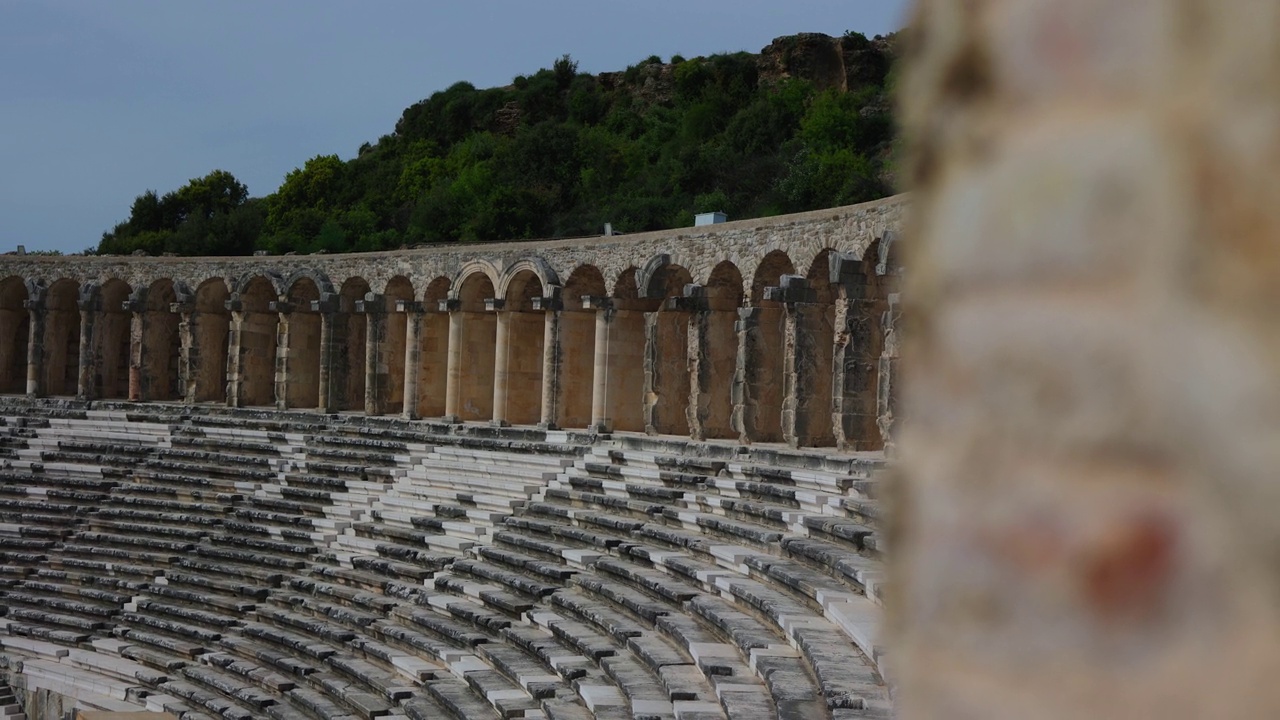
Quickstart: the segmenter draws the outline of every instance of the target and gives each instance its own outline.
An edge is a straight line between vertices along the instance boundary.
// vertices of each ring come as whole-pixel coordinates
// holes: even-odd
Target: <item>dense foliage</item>
[[[218,170],[160,198],[150,191],[136,199],[129,218],[103,237],[100,253],[244,254],[259,248],[273,253],[388,249],[418,243],[599,234],[605,221],[622,233],[690,225],[695,213],[721,209],[734,218],[771,215],[860,202],[888,194],[894,127],[887,100],[892,41],[849,33],[843,39],[848,87],[821,90],[801,73],[776,73],[756,54],[736,53],[664,63],[655,56],[618,74],[584,75],[567,55],[534,75],[517,77],[511,86],[480,90],[462,81],[406,109],[393,131],[345,162],[335,155],[316,156],[287,175],[279,189],[262,200],[252,199],[231,174]]]

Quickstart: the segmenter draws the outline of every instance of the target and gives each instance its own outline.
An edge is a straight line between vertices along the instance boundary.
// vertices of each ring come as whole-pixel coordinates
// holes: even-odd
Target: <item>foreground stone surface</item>
[[[915,222],[906,303],[912,329],[904,355],[909,423],[902,440],[904,486],[898,507],[896,660],[903,718],[1251,718],[1280,716],[1280,596],[1277,592],[1280,441],[1280,70],[1275,39],[1280,7],[1230,0],[1103,2],[922,0],[904,90],[906,121],[914,140]]]

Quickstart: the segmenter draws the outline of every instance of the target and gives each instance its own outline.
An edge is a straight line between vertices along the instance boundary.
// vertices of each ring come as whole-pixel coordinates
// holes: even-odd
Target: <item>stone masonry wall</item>
[[[1280,716],[1280,563],[1280,481],[1280,44],[1280,5],[1239,0],[921,1],[902,93],[914,149],[915,193],[905,302],[908,424],[901,439],[903,485],[897,508],[896,667],[902,718],[1256,718]]]

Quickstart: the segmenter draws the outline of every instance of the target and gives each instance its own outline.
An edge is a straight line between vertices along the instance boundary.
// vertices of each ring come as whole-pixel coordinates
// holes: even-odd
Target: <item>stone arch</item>
[[[697,439],[734,437],[738,434],[733,425],[733,383],[738,364],[738,342],[737,331],[738,311],[743,299],[743,280],[741,272],[732,261],[723,260],[713,268],[699,296],[691,299],[689,359],[691,394],[688,410],[689,429]]]
[[[636,299],[640,297],[638,289],[637,279],[639,272],[633,265],[621,271],[615,280],[613,291],[611,296],[620,299]]]
[[[359,311],[356,304],[362,301],[371,290],[369,283],[363,277],[351,276],[344,281],[337,296],[337,312],[332,321],[333,337],[330,348],[333,370],[330,380],[334,400],[333,410],[363,410],[365,406],[368,324],[365,314]]]
[[[850,255],[832,256],[829,277],[835,284],[833,368],[833,420],[835,439],[841,448],[855,450],[878,450],[883,448],[883,437],[880,430],[881,403],[890,404],[888,377],[881,381],[881,372],[891,376],[890,368],[881,361],[885,346],[885,319],[890,310],[889,295],[897,291],[897,258],[893,257],[892,236],[875,239],[856,260]]]
[[[690,410],[689,333],[690,312],[684,296],[685,287],[692,283],[691,271],[680,265],[671,263],[668,256],[660,255],[650,260],[637,277],[640,296],[661,303],[646,315],[644,371],[644,417],[645,431],[652,434],[688,435],[690,431],[689,414]]]
[[[411,303],[415,300],[415,292],[411,281],[403,275],[398,275],[388,280],[383,291],[383,301],[386,314],[385,321],[385,336],[379,344],[378,374],[385,377],[385,397],[378,405],[387,413],[403,413],[405,399],[405,385],[407,325],[407,313],[398,309],[400,302]]]
[[[766,287],[779,287],[781,275],[795,275],[795,266],[791,259],[785,251],[779,250],[773,250],[764,256],[759,263],[753,276],[751,295],[750,299],[753,306],[759,306],[764,300],[764,291]]]
[[[833,393],[834,345],[836,338],[835,295],[831,281],[831,270],[837,251],[829,247],[816,253],[805,274],[802,283],[793,283],[794,296],[786,302],[787,323],[784,348],[784,390],[782,421],[784,437],[792,446],[829,446],[835,443],[833,419],[834,403]]]
[[[521,278],[522,286],[528,284],[528,277],[531,273],[538,281],[540,287],[547,288],[560,284],[557,274],[553,268],[541,258],[535,257],[520,258],[508,266],[495,286],[498,290],[497,298],[506,300],[514,282]]]
[[[781,250],[773,250],[765,255],[758,264],[752,279],[750,308],[743,311],[739,339],[740,360],[735,377],[735,386],[739,389],[734,408],[735,425],[741,441],[778,442],[783,440],[782,413],[785,367],[784,357],[786,330],[786,315],[780,301],[765,299],[765,288],[780,286],[782,276],[795,274],[795,266],[788,254]]]
[[[451,290],[457,309],[450,314],[450,353],[446,405],[449,418],[462,421],[492,420],[495,373],[497,317],[486,309],[486,300],[495,296],[494,274],[485,270],[492,268],[486,263],[477,261],[467,265],[472,269],[458,272]]]
[[[109,399],[126,399],[130,396],[129,385],[131,347],[132,315],[126,307],[132,293],[130,285],[120,278],[109,278],[98,288],[99,301],[97,305],[98,316],[94,322],[92,334],[93,359],[96,365],[92,381],[91,397]]]
[[[582,300],[583,296],[602,297],[609,295],[602,272],[593,264],[583,264],[576,267],[565,282],[563,289],[563,296],[566,309],[573,307],[578,310],[582,310]]]
[[[594,366],[593,370],[592,417],[599,430],[643,432],[645,427],[646,310],[656,309],[656,302],[640,299],[638,280],[641,270],[629,265],[618,274],[613,283],[613,290],[608,300],[596,315]]]
[[[418,329],[417,354],[410,347],[406,364],[417,362],[418,381],[416,397],[417,417],[440,417],[445,415],[448,369],[449,333],[449,313],[441,311],[440,302],[449,299],[451,283],[449,277],[439,276],[429,282],[423,294],[423,311]]]
[[[229,289],[222,278],[216,277],[205,280],[196,288],[193,311],[188,321],[191,340],[188,360],[188,396],[195,402],[213,402],[224,403],[227,399],[227,370],[231,320],[231,314],[226,304],[230,297]]]
[[[140,344],[137,350],[140,397],[145,400],[170,401],[184,399],[185,392],[180,383],[179,373],[181,353],[180,318],[171,308],[178,302],[178,289],[172,279],[164,278],[155,281],[147,288]]]
[[[235,285],[244,289],[232,294],[231,302],[238,305],[240,317],[233,320],[233,335],[238,333],[239,339],[235,346],[239,349],[232,357],[234,364],[230,370],[231,381],[229,385],[237,394],[229,399],[238,407],[273,405],[275,401],[275,385],[279,315],[271,306],[278,299],[281,285],[277,276],[259,274],[245,277]]]
[[[26,306],[29,295],[27,286],[22,277],[10,276],[0,281],[0,392],[11,394],[26,393],[27,383],[28,349],[30,330],[30,313]]]
[[[522,260],[512,266],[513,272],[504,278],[502,306],[497,313],[493,418],[498,422],[531,425],[541,421],[544,377],[544,354],[546,338],[546,321],[542,301],[553,289],[546,285],[536,263]]]
[[[286,286],[288,290],[285,298],[287,311],[281,313],[281,325],[278,344],[280,351],[280,377],[285,387],[277,389],[277,401],[283,399],[282,407],[295,408],[315,408],[320,405],[321,331],[321,318],[316,309],[322,298],[322,289],[314,273],[301,271],[292,275]]]
[[[60,278],[49,286],[46,296],[43,345],[44,366],[41,370],[43,393],[52,396],[72,396],[77,393],[79,376],[79,354],[81,320],[78,302],[82,291],[79,283],[69,278]]]
[[[449,299],[462,299],[464,288],[483,288],[483,285],[476,285],[477,276],[483,276],[488,282],[488,293],[483,299],[496,297],[495,289],[501,286],[502,273],[500,273],[494,264],[484,260],[471,260],[464,264],[455,274],[450,285]]]
[[[287,296],[292,294],[293,289],[297,283],[308,279],[315,286],[317,294],[321,297],[334,294],[334,285],[327,275],[321,271],[311,268],[301,268],[292,272],[281,284],[282,290],[281,295]]]
[[[257,288],[254,292],[261,294],[261,286],[264,281],[269,288],[271,297],[276,298],[284,295],[286,291],[286,283],[279,273],[273,270],[254,270],[245,273],[236,278],[231,284],[230,291],[232,295],[242,295],[248,291],[251,285]]]
[[[555,356],[553,366],[560,375],[556,378],[553,397],[554,417],[549,419],[558,427],[573,428],[587,428],[592,422],[596,356],[597,312],[594,305],[584,307],[583,298],[591,298],[597,304],[608,295],[603,273],[594,265],[583,264],[574,268],[561,291],[561,312],[558,319],[559,349]]]

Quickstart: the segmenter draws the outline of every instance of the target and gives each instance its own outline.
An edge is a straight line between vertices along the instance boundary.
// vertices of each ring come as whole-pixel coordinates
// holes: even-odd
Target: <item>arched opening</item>
[[[78,392],[79,366],[80,315],[78,306],[79,284],[69,279],[60,279],[49,288],[46,303],[45,329],[43,341],[44,354],[43,383],[46,394],[52,396],[73,396]]]
[[[781,415],[783,402],[785,315],[781,302],[765,299],[765,287],[779,287],[781,276],[795,274],[794,264],[785,252],[777,250],[767,253],[758,266],[752,280],[751,308],[744,316],[739,349],[743,360],[736,380],[741,390],[735,411],[743,441],[778,442],[783,440]]]
[[[830,264],[834,250],[826,249],[816,256],[806,275],[811,302],[796,302],[789,305],[791,327],[785,339],[785,362],[784,431],[790,444],[802,446],[828,446],[834,444],[833,423],[833,391],[835,320],[834,294],[830,281]]]
[[[312,309],[312,303],[320,300],[320,290],[315,281],[308,277],[298,277],[288,291],[287,299],[289,311],[283,319],[285,323],[280,344],[285,350],[284,364],[285,394],[285,406],[291,408],[315,408],[319,406],[320,386],[321,319],[319,313]]]
[[[531,270],[522,270],[512,277],[508,285],[504,304],[498,315],[497,332],[506,335],[498,341],[506,344],[504,367],[496,367],[495,416],[513,424],[537,425],[541,417],[545,339],[545,325],[544,312],[535,308],[535,298],[542,298],[545,294],[541,279]],[[497,406],[505,401],[505,407]]]
[[[334,383],[337,410],[361,410],[365,409],[367,324],[365,314],[357,311],[356,303],[363,301],[370,288],[368,282],[358,276],[345,280],[340,290],[338,312],[333,321],[334,342],[332,346],[334,371],[330,382]]]
[[[559,319],[560,352],[559,363],[560,373],[556,425],[567,428],[586,428],[591,424],[595,361],[597,317],[595,312],[584,307],[583,298],[604,298],[607,294],[603,274],[594,265],[581,265],[574,269],[566,281],[561,293],[563,310]]]
[[[450,365],[450,383],[457,383],[458,393],[456,408],[451,408],[459,420],[468,421],[487,420],[492,419],[497,317],[486,310],[485,300],[495,297],[493,281],[484,272],[473,272],[462,280],[457,294],[458,308],[451,318],[451,336],[459,337],[458,362]],[[453,334],[452,325],[455,321],[460,323],[459,332]]]
[[[271,309],[271,303],[277,299],[272,283],[265,277],[257,276],[252,278],[240,296],[243,315],[240,334],[239,406],[256,406],[273,405],[275,401],[274,383],[276,366],[278,321],[278,313]]]
[[[172,279],[162,279],[153,283],[147,290],[141,347],[141,368],[143,392],[142,397],[148,400],[169,401],[183,399],[184,393],[179,381],[179,370],[181,350],[181,339],[179,331],[180,316],[171,310],[171,305],[177,302],[177,296]]]
[[[384,299],[386,311],[385,328],[385,336],[380,344],[379,375],[385,375],[385,390],[386,396],[381,404],[385,412],[397,414],[403,412],[405,400],[405,379],[407,314],[397,310],[398,301],[413,302],[414,292],[411,282],[406,277],[398,276],[389,280],[384,293]]]
[[[191,320],[193,327],[189,329],[192,335],[195,357],[191,362],[194,384],[194,401],[199,402],[212,402],[225,403],[227,398],[227,368],[231,315],[225,304],[230,296],[225,282],[219,278],[213,278],[202,283],[196,291],[195,310]]]
[[[664,264],[651,275],[644,291],[646,298],[662,301],[659,309],[646,313],[645,374],[645,431],[654,434],[689,435],[688,412],[691,386],[690,381],[688,348],[689,312],[683,300],[685,286],[693,283],[689,271],[678,264]]]
[[[870,245],[857,263],[848,263],[848,256],[843,256],[835,310],[833,409],[836,439],[844,450],[878,450],[883,448],[883,438],[879,425],[879,379],[885,342],[884,318],[889,308],[889,294],[896,291],[896,257],[892,257],[893,245],[885,247],[883,267],[879,268],[881,259],[881,241],[877,240]]]
[[[449,345],[449,314],[440,310],[441,301],[447,300],[451,281],[445,277],[437,277],[428,286],[424,295],[424,312],[421,322],[419,345],[419,380],[417,394],[418,411],[422,417],[443,417],[446,412],[446,400]]]
[[[11,394],[21,394],[26,392],[30,313],[24,304],[28,297],[27,287],[22,277],[12,276],[0,281],[0,392]]]
[[[597,397],[602,407],[593,409],[593,414],[603,418],[613,430],[641,432],[645,430],[646,305],[654,304],[640,301],[637,283],[638,269],[629,266],[616,277],[610,300],[614,308],[607,322],[602,324],[597,314],[597,337],[601,353],[606,359],[600,377],[596,378]]]
[[[731,261],[723,261],[713,268],[691,318],[695,331],[691,337],[696,346],[690,348],[693,400],[691,420],[695,434],[701,438],[729,438],[738,435],[733,427],[733,381],[737,369],[738,345],[736,326],[743,295],[743,283],[740,271]]]
[[[129,395],[129,369],[132,315],[124,306],[131,293],[131,287],[122,280],[112,278],[100,287],[101,301],[100,314],[95,323],[93,333],[95,353],[97,361],[94,383],[93,397],[108,399],[127,399]]]

